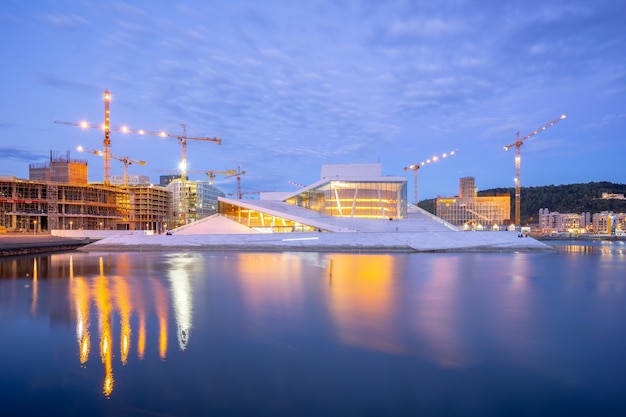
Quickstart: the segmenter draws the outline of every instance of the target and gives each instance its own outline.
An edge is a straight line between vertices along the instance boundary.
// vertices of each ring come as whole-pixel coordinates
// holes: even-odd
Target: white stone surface
[[[478,232],[453,230],[444,222],[420,210],[412,210],[407,219],[395,220],[384,219],[380,220],[352,219],[326,216],[284,203],[270,201],[262,203],[264,210],[322,228],[332,232],[286,233],[260,233],[220,215],[215,215],[172,231],[173,235],[133,236],[112,236],[86,246],[80,250],[95,251],[231,250],[294,251],[406,252],[453,251],[551,251],[552,247],[529,237],[519,237],[519,232],[499,231],[484,231]]]

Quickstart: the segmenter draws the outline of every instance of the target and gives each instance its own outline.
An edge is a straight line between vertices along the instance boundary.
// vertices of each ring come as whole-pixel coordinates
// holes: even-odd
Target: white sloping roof
[[[235,200],[219,197],[220,201],[283,218],[324,230],[335,232],[393,232],[400,231],[407,232],[412,231],[416,232],[435,231],[450,231],[450,227],[442,221],[437,221],[438,218],[429,215],[423,211],[412,210],[408,218],[404,219],[371,219],[329,216],[307,209],[279,201],[265,200]]]
[[[242,234],[259,233],[252,229],[227,218],[220,214],[216,214],[211,216],[178,228],[173,230],[172,233],[179,235],[220,234]]]

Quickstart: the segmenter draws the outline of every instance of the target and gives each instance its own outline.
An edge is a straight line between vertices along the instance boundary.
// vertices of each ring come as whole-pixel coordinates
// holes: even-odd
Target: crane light
[[[124,133],[128,133],[129,129],[127,128],[129,127],[123,126],[122,125],[121,130]]]
[[[80,152],[83,152],[84,148],[83,147],[79,145],[79,146],[76,147],[76,150]]]

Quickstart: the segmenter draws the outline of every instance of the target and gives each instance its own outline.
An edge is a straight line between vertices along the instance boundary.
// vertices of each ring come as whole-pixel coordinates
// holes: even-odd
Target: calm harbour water
[[[203,252],[165,253],[66,253],[0,259],[0,415],[296,416],[469,415],[494,416],[626,416],[626,245],[619,242],[549,242],[559,249],[556,253],[358,254]]]

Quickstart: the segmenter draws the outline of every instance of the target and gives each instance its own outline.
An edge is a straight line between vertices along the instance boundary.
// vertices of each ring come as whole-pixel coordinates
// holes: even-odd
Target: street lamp
[[[73,222],[71,221],[69,222],[70,226],[70,230],[72,230],[72,228]]]
[[[36,234],[37,226],[37,220],[33,220],[33,234]]]

